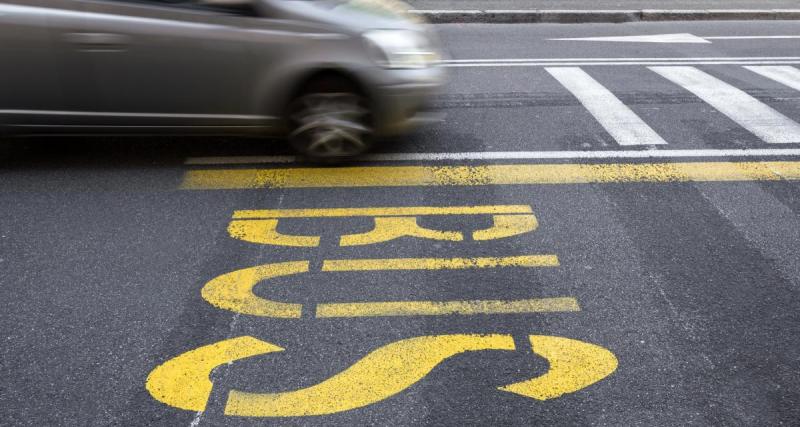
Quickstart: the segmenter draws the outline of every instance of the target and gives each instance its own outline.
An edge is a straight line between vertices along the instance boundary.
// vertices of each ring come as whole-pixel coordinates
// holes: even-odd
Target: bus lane
[[[198,286],[197,297],[210,309],[235,319],[229,332],[175,346],[148,375],[146,387],[153,400],[196,415],[202,423],[246,425],[268,422],[307,424],[466,422],[477,419],[515,421],[540,416],[554,422],[578,422],[614,409],[609,419],[618,422],[658,413],[636,395],[652,394],[671,407],[697,407],[687,391],[713,393],[721,387],[720,379],[698,383],[696,373],[715,366],[713,350],[700,345],[719,324],[704,325],[687,309],[697,301],[685,301],[674,293],[693,284],[677,282],[658,254],[693,253],[710,244],[695,229],[676,224],[709,222],[708,210],[693,183],[655,184],[651,183],[553,187],[507,186],[491,188],[391,189],[284,190],[277,204],[243,191],[219,218],[226,248],[237,256]],[[685,199],[702,209],[680,210],[673,202]],[[747,246],[734,232],[723,246]],[[702,270],[695,279],[700,284],[719,272]],[[644,185],[648,191],[648,207],[638,203]],[[636,240],[647,233],[643,220],[652,228],[646,242]],[[698,286],[696,293],[719,294]],[[734,290],[747,286],[732,280]],[[197,357],[208,362],[198,368]],[[682,265],[689,275],[694,266]],[[735,252],[723,255],[736,260]]]

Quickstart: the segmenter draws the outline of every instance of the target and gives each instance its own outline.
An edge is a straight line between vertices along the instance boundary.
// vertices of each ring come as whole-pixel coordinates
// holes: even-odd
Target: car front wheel
[[[370,114],[366,99],[347,82],[332,80],[321,80],[309,84],[303,92],[291,102],[289,114],[290,131],[289,139],[293,148],[304,155],[317,160],[339,160],[353,157],[363,153],[369,149],[371,140]]]

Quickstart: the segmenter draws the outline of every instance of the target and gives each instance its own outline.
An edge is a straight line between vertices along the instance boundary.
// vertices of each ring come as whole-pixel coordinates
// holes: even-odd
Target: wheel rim
[[[368,148],[366,140],[371,133],[371,129],[366,124],[369,112],[363,107],[363,101],[359,96],[348,93],[316,93],[306,95],[299,98],[291,118],[295,124],[295,129],[289,136],[301,150],[310,156],[319,157],[345,157],[360,154]]]

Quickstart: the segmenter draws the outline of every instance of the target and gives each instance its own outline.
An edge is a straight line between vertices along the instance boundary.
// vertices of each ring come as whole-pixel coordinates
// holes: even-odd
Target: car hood
[[[397,0],[271,0],[266,3],[282,18],[305,20],[310,20],[359,33],[371,29],[406,29],[419,30],[424,23],[421,18],[408,12],[411,6]]]

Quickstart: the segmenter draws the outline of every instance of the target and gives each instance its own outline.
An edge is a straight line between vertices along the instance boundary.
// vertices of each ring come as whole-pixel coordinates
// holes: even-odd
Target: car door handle
[[[91,33],[78,32],[74,33],[68,33],[64,34],[64,38],[67,42],[79,46],[80,50],[97,51],[122,51],[129,42],[129,37],[121,34],[107,33]]]

